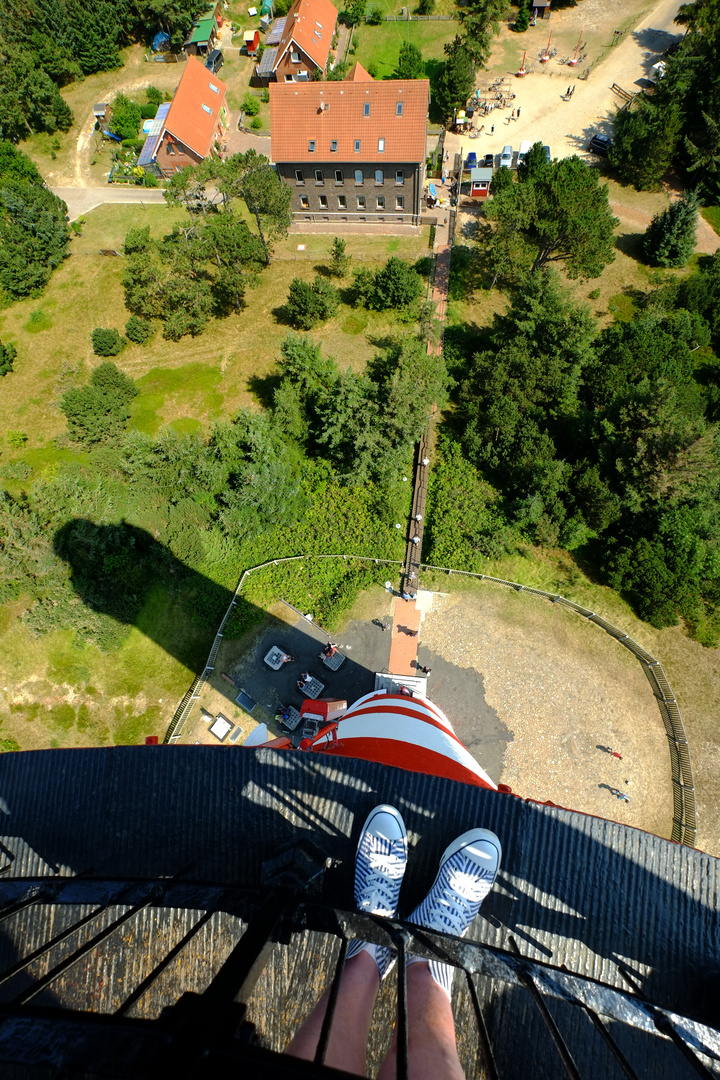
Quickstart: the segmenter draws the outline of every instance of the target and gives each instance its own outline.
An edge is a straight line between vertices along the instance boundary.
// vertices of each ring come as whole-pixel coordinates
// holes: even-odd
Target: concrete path
[[[108,184],[101,187],[65,187],[51,188],[54,194],[65,201],[68,208],[68,216],[71,221],[104,203],[135,204],[164,204],[163,192],[159,189],[145,188],[128,185],[114,185]]]

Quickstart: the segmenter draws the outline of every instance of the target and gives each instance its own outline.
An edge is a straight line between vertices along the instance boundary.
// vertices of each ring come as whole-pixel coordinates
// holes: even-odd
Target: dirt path
[[[557,60],[564,55],[562,48],[546,66],[536,62],[534,74],[513,81],[512,88],[516,96],[511,106],[520,109],[520,119],[511,119],[512,107],[496,111],[477,122],[486,126],[477,139],[472,140],[467,136],[448,136],[446,146],[452,152],[500,153],[504,144],[511,143],[516,150],[521,140],[540,141],[550,146],[553,157],[563,157],[578,153],[585,156],[588,139],[596,131],[611,132],[616,107],[623,102],[611,89],[615,83],[633,94],[641,89],[638,83],[672,41],[682,34],[673,21],[681,0],[660,0],[641,16],[635,28],[614,48],[602,50],[604,57],[590,54],[591,72],[586,82],[577,78],[582,70],[560,65]],[[519,66],[523,49],[528,51],[528,59],[539,54],[547,42],[550,28],[555,39],[603,29],[608,42],[613,40],[613,28],[622,18],[622,13],[594,0],[585,0],[579,7],[556,12],[549,23],[542,22],[521,36],[504,30],[491,59],[488,74],[493,77],[508,76],[506,59],[509,37],[516,39]],[[569,84],[576,89],[568,102],[562,99]]]
[[[621,203],[611,201],[610,205],[613,212],[621,221],[636,225],[640,229],[645,230],[651,222],[653,215],[649,213]],[[720,248],[720,238],[702,217],[698,216],[697,230],[696,251],[703,254],[712,254]]]

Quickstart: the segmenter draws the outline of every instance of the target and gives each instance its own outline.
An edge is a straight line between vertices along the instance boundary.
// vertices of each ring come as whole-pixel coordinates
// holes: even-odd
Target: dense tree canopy
[[[498,224],[491,241],[491,259],[502,276],[513,279],[526,270],[537,271],[552,262],[563,262],[568,276],[590,278],[599,276],[605,266],[614,259],[614,227],[616,223],[609,206],[606,186],[601,184],[599,174],[575,156],[537,166],[518,183],[505,183],[486,208],[487,217]]]

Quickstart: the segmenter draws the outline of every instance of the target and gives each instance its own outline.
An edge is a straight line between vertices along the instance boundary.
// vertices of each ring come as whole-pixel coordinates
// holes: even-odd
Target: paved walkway
[[[51,188],[52,192],[65,201],[68,208],[68,216],[71,221],[104,203],[131,204],[159,204],[165,202],[162,190],[139,187],[132,185],[115,185],[108,184],[97,187],[59,187]]]

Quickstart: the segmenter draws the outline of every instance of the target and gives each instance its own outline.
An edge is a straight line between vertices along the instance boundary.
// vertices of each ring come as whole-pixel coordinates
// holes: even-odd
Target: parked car
[[[504,167],[511,168],[513,159],[513,147],[507,144],[503,149],[500,159],[500,168]]]
[[[467,166],[466,166],[468,170],[473,169],[477,167],[477,156],[476,152],[469,152],[467,158]]]
[[[612,140],[604,134],[598,133],[592,137],[588,146],[588,150],[597,154],[606,155],[612,147]]]
[[[517,163],[519,167],[519,165],[524,162],[526,156],[533,144],[531,141],[526,140],[521,142],[518,153]]]
[[[213,49],[207,56],[205,67],[213,73],[217,73],[223,65],[224,59],[222,51],[218,49]]]
[[[488,168],[494,168],[495,155],[492,153],[488,153],[484,155],[483,162],[483,167]]]

